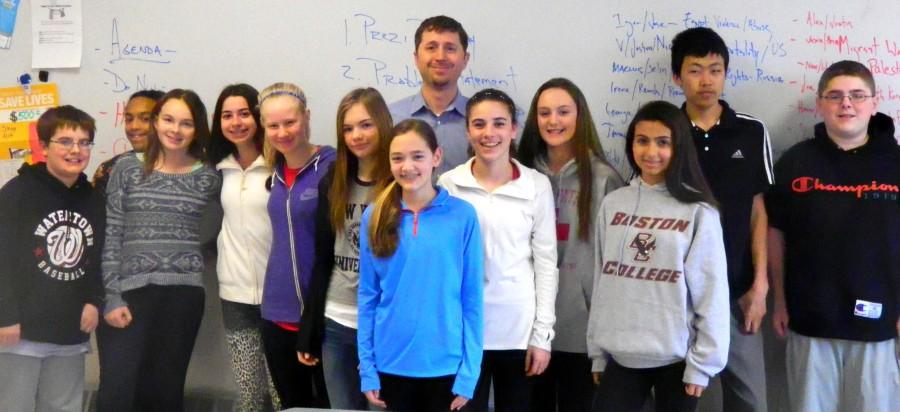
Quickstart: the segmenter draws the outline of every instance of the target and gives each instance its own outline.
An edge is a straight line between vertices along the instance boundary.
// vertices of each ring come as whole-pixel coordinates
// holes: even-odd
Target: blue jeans
[[[342,325],[326,317],[324,342],[322,346],[324,374],[328,396],[331,402],[331,407],[337,409],[368,410],[368,403],[361,391],[360,377],[358,367],[359,363],[357,345],[357,330]]]

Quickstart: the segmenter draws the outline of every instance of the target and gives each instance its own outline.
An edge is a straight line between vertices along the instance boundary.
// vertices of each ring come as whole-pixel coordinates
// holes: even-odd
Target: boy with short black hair
[[[158,90],[140,90],[129,97],[124,110],[124,128],[126,137],[132,146],[132,150],[119,154],[104,162],[97,168],[93,177],[93,184],[104,196],[106,192],[106,187],[114,165],[123,156],[133,152],[143,153],[146,148],[149,135],[151,131],[152,113],[157,101],[165,94]]]
[[[766,241],[767,219],[763,196],[773,182],[772,160],[768,132],[763,122],[749,115],[736,112],[721,98],[729,62],[729,52],[724,40],[712,29],[699,27],[682,31],[673,40],[671,49],[673,81],[683,90],[686,102],[681,107],[691,121],[694,141],[702,170],[720,206],[728,267],[728,280],[731,299],[731,341],[727,366],[721,373],[724,410],[765,412],[767,408],[766,383],[762,335],[757,333],[765,315],[768,284],[766,269]]]
[[[773,325],[778,336],[787,336],[787,375],[790,410],[798,412],[861,411],[897,411],[900,401],[900,355],[896,352],[900,323],[900,150],[894,137],[895,130],[891,117],[877,112],[874,80],[870,71],[861,63],[841,60],[825,70],[818,85],[816,107],[824,122],[814,126],[814,137],[796,144],[783,155],[776,166],[776,185],[765,201],[771,217],[769,235],[769,263],[773,281],[775,299]]]
[[[105,293],[101,280],[100,257],[104,236],[105,216],[102,198],[92,188],[83,172],[89,161],[95,129],[94,120],[86,113],[70,105],[47,110],[38,120],[37,132],[47,162],[21,166],[18,175],[0,189],[0,327],[0,403],[4,410],[25,411],[81,411],[84,380],[84,354],[90,350],[89,334],[96,328]]]
[[[437,175],[450,170],[469,159],[468,142],[466,135],[466,105],[468,98],[460,93],[457,81],[469,61],[468,44],[468,35],[460,23],[452,18],[441,15],[427,18],[418,27],[415,34],[415,63],[422,77],[422,87],[420,92],[392,103],[389,108],[395,124],[409,118],[423,120],[433,128],[443,153],[443,160],[437,171]]]

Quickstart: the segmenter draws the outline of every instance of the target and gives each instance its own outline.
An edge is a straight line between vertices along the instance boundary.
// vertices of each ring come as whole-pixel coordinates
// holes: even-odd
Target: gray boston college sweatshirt
[[[594,262],[597,246],[593,232],[594,226],[592,222],[590,235],[586,241],[579,238],[578,199],[580,188],[577,164],[574,159],[570,161],[555,176],[551,173],[545,159],[538,157],[535,163],[535,168],[550,178],[556,206],[557,245],[559,276],[558,293],[556,301],[556,312],[555,337],[552,343],[552,350],[575,353],[587,353],[585,338],[593,284]],[[593,179],[591,216],[595,217],[606,194],[625,185],[616,171],[596,158],[592,158],[591,165]]]
[[[663,183],[651,187],[637,177],[627,186],[607,195],[598,214],[596,237],[602,249],[595,262],[595,278],[587,336],[588,352],[593,361],[593,371],[604,371],[609,356],[626,368],[653,368],[686,361],[683,382],[706,386],[709,379],[722,370],[726,364],[729,341],[729,298],[726,261],[719,213],[706,203],[682,203],[670,195]]]

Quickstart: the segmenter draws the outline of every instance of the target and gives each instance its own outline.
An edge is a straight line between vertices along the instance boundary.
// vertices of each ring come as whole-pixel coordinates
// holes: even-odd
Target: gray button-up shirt
[[[465,162],[470,157],[468,153],[469,144],[467,139],[465,111],[468,98],[458,92],[456,96],[445,111],[439,115],[434,114],[427,106],[421,92],[415,94],[392,103],[389,109],[395,124],[409,118],[413,118],[425,121],[434,129],[439,144],[443,152],[443,161],[436,172],[436,176],[441,174]]]

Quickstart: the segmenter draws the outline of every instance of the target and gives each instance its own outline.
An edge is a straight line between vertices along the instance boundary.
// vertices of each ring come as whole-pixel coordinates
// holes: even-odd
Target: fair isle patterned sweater
[[[145,178],[142,161],[132,153],[120,159],[115,165],[107,187],[107,214],[106,241],[103,251],[102,271],[106,294],[105,312],[127,305],[121,293],[149,285],[182,285],[202,287],[204,264],[199,241],[200,221],[207,204],[219,194],[221,179],[214,169],[204,165],[184,174],[173,174],[154,172]]]

